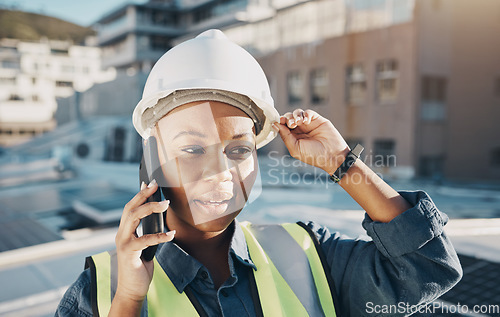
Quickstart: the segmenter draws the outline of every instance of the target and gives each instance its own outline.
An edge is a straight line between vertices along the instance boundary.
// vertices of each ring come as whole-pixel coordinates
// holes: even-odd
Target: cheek
[[[163,175],[167,181],[164,187],[178,187],[182,184],[186,184],[192,182],[197,181],[201,179],[202,171],[202,167],[206,161],[200,158],[189,158],[186,156],[179,156],[174,159],[167,161],[160,155],[160,162],[162,166]]]
[[[231,169],[234,170],[238,169],[236,174],[238,181],[243,183],[246,191],[249,191],[253,185],[256,179],[258,172],[258,164],[256,155],[256,151],[250,157],[243,161],[237,164]]]

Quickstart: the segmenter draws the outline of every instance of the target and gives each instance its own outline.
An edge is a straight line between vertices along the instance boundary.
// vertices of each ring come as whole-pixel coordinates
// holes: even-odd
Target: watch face
[[[357,159],[360,155],[364,149],[364,147],[359,144],[358,143],[352,151],[351,149],[351,153],[355,155]]]

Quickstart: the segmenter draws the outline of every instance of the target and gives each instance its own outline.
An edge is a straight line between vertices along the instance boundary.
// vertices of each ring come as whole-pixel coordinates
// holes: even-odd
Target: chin
[[[194,224],[194,227],[198,230],[204,232],[219,232],[225,230],[233,221],[240,212],[241,210],[233,212],[232,212],[226,215],[221,216],[215,219],[210,220],[205,222],[197,223],[199,224]]]

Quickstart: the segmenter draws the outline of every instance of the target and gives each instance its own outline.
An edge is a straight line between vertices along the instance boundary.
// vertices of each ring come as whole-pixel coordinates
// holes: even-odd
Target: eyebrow
[[[204,138],[208,137],[206,135],[200,132],[192,130],[187,130],[189,131],[182,131],[175,136],[172,140],[176,140],[175,139],[184,135],[190,135]],[[244,137],[248,137],[252,138],[254,134],[253,133],[245,132],[243,133],[241,133],[233,135],[232,139],[240,139]]]
[[[247,132],[243,133],[236,134],[231,138],[234,139],[238,139],[248,136],[250,138],[251,138],[255,135],[252,133]]]
[[[175,139],[184,135],[190,135],[197,136],[203,138],[204,138],[208,137],[204,134],[200,132],[191,130],[187,130],[189,131],[183,131],[177,134],[172,140],[176,140]]]

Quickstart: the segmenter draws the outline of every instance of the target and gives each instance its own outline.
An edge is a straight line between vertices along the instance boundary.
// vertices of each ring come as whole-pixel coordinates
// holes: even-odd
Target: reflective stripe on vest
[[[258,295],[264,316],[317,316],[336,317],[331,289],[328,280],[328,268],[324,269],[313,240],[308,232],[298,224],[268,225],[253,225],[247,222],[240,223],[245,236],[250,256],[257,268],[253,271],[257,288]],[[154,257],[154,275],[147,296],[148,316],[199,316],[195,308],[185,293],[179,293]],[[116,253],[104,252],[87,259],[91,268],[93,296],[91,296],[94,308],[94,315],[98,312],[99,316],[106,316],[109,312],[116,288]]]

